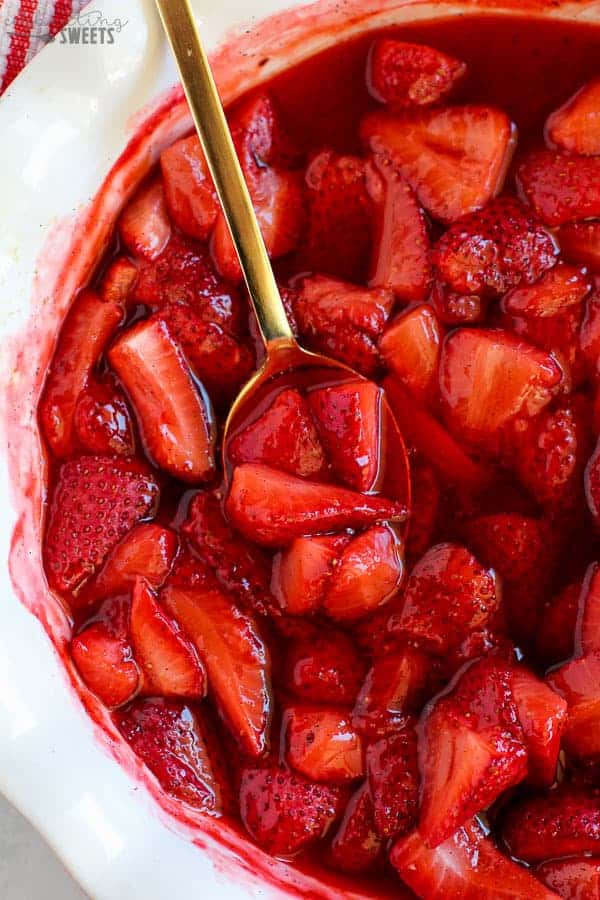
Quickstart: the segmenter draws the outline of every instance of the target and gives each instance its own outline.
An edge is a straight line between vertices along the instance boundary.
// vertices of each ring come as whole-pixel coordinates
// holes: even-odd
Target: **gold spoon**
[[[227,450],[230,437],[239,425],[251,418],[260,397],[278,380],[302,372],[302,385],[365,379],[348,366],[322,355],[307,351],[298,344],[290,327],[221,103],[209,63],[188,0],[155,0],[178,67],[185,94],[240,262],[266,350],[264,363],[243,388],[232,406],[226,422],[223,443],[224,472],[228,473]],[[382,404],[382,431],[385,438],[385,468],[390,469],[386,494],[409,505],[410,481],[407,453],[401,433],[384,397]]]

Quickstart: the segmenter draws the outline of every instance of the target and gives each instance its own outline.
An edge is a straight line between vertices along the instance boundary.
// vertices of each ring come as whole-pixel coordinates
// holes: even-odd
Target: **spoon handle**
[[[216,86],[188,0],[156,0],[161,19],[177,63],[186,97],[239,259],[265,344],[268,349],[274,342],[291,344],[294,340],[254,210],[250,196],[237,156]]]

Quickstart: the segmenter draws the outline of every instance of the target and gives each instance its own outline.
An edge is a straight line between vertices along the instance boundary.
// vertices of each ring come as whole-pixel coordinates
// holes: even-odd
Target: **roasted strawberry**
[[[373,803],[367,783],[364,783],[355,793],[348,803],[343,819],[331,845],[330,860],[334,867],[351,874],[363,873],[372,868],[380,858],[382,849],[382,841],[375,827],[373,811]]]
[[[451,326],[482,323],[486,316],[487,307],[486,298],[478,294],[463,294],[454,292],[436,280],[430,295],[429,301],[441,323]]]
[[[269,165],[285,168],[292,168],[300,159],[298,151],[286,129],[280,113],[271,95],[267,93],[259,93],[237,106],[230,120],[230,125],[234,141],[241,159],[247,164],[259,167]]]
[[[296,389],[286,389],[281,392],[263,414],[233,438],[228,448],[228,456],[234,464],[256,462],[275,467],[294,475],[319,478],[325,475],[327,467],[325,456],[307,402]]]
[[[158,466],[183,481],[194,483],[209,480],[213,477],[215,468],[214,447],[215,437],[210,410],[195,384],[189,367],[181,351],[170,335],[164,322],[152,318],[137,324],[120,336],[109,352],[109,362],[124,385],[135,410],[146,449]]]
[[[367,84],[372,95],[379,101],[398,108],[433,105],[446,98],[463,78],[467,70],[466,64],[457,59],[426,45],[404,42],[392,39],[379,39],[374,43],[369,55],[367,71]]]
[[[144,675],[144,692],[151,695],[182,697],[193,699],[203,698],[206,692],[206,673],[192,644],[182,633],[176,623],[165,614],[146,580],[138,576],[133,590],[131,610],[130,635],[135,657]]]
[[[105,623],[99,622],[90,625],[73,638],[70,649],[74,663],[85,684],[109,708],[116,708],[129,702],[137,694],[140,684],[140,671],[133,657],[131,645],[126,638],[113,632]]]
[[[437,395],[438,383],[438,369],[443,332],[435,312],[429,305],[424,304],[411,308],[396,318],[386,330],[379,342],[379,349],[388,368],[410,390],[417,400],[426,404]]]
[[[340,630],[320,628],[317,636],[313,639],[297,639],[290,642],[285,651],[283,676],[285,685],[291,692],[301,699],[310,702],[344,706],[353,704],[359,691],[365,672],[365,666],[351,638]]]
[[[327,583],[323,603],[324,612],[330,617],[341,622],[354,622],[372,613],[391,599],[400,587],[404,572],[402,550],[399,540],[390,528],[385,526],[374,526],[352,540],[342,552]]]
[[[589,267],[592,272],[600,273],[600,222],[583,222],[565,225],[558,229],[557,238],[563,254],[571,262]]]
[[[364,773],[363,768],[363,751],[361,737],[353,730],[348,711],[312,706],[294,706],[286,709],[283,714],[282,733],[286,748],[286,758],[290,766],[314,782],[345,783],[361,777]]]
[[[271,569],[269,560],[259,549],[245,542],[239,535],[234,533],[224,518],[220,499],[215,494],[204,492],[195,495],[189,507],[187,518],[181,529],[204,562],[212,569],[223,587],[234,595],[246,606],[263,615],[273,606],[270,588]]]
[[[347,489],[297,478],[259,464],[244,464],[234,469],[230,492],[226,502],[225,511],[232,525],[248,539],[268,547],[285,546],[304,534],[318,533],[365,526],[384,520],[403,522],[407,516],[406,507],[401,503],[377,496],[361,494]]]
[[[417,739],[413,720],[407,720],[401,730],[370,745],[366,753],[366,765],[369,787],[373,801],[375,826],[379,834],[385,838],[391,838],[407,832],[416,824],[419,796],[419,774],[417,754]]]
[[[383,113],[369,114],[361,124],[362,140],[381,164],[390,163],[398,169],[416,193],[419,201],[433,217],[445,223],[450,223],[482,207],[501,190],[513,154],[516,141],[515,129],[506,114],[493,107],[471,105],[404,113],[393,116]]]
[[[166,610],[181,626],[194,645],[207,671],[209,688],[215,697],[221,713],[246,754],[253,757],[261,756],[268,747],[271,711],[270,660],[268,650],[261,637],[254,620],[248,613],[244,613],[221,591],[198,588],[186,589],[169,585],[162,593],[162,601]]]
[[[600,216],[600,158],[579,156],[544,149],[530,151],[522,160],[517,169],[517,184],[520,192],[527,200],[543,223],[549,226],[556,226]]]
[[[512,691],[528,754],[529,780],[541,787],[550,786],[555,782],[562,733],[567,717],[567,703],[556,693],[524,667],[515,667],[512,678]]]
[[[165,203],[165,195],[162,181],[158,179],[143,186],[126,206],[119,219],[119,234],[126,247],[133,255],[153,260],[163,252],[171,236],[171,225]]]
[[[102,277],[99,289],[100,295],[105,302],[117,304],[126,307],[130,306],[133,290],[138,278],[138,266],[125,256],[118,256],[107,268]]]
[[[367,377],[372,377],[378,369],[379,359],[376,342],[384,328],[394,303],[394,296],[390,290],[381,288],[367,289],[321,276],[304,279],[294,304],[300,334],[313,349],[332,356],[349,365]]]
[[[440,280],[454,291],[463,294],[490,293],[494,295],[502,294],[524,282],[530,286],[555,265],[558,250],[552,236],[522,203],[512,197],[501,197],[491,202],[482,210],[459,219],[447,230],[434,247],[433,260]]]
[[[105,302],[92,291],[86,290],[77,296],[68,314],[63,326],[53,360],[48,373],[39,411],[43,431],[53,453],[59,457],[72,453],[75,448],[75,415],[77,403],[80,395],[87,385],[98,361],[123,317],[123,307],[117,303]]]
[[[600,441],[599,441],[587,465],[585,472],[585,489],[589,508],[596,524],[600,524]]]
[[[413,569],[406,585],[402,610],[390,618],[389,628],[392,633],[421,645],[443,656],[457,655],[460,659],[466,646],[471,654],[479,646],[479,655],[493,644],[495,630],[498,624],[500,593],[494,571],[486,568],[465,548],[455,544],[440,544],[430,549]]]
[[[117,726],[136,754],[153,773],[165,792],[193,807],[213,813],[222,813],[229,803],[220,762],[212,746],[212,742],[198,712],[182,702],[162,699],[147,699],[135,703],[115,716]]]
[[[575,632],[579,608],[579,600],[582,589],[582,579],[570,584],[544,605],[540,618],[540,624],[537,636],[536,651],[543,663],[547,666],[561,662],[572,656],[574,652]]]
[[[173,222],[187,235],[202,240],[208,237],[217,218],[219,207],[217,196],[198,137],[194,135],[175,142],[161,154],[161,167],[164,185],[164,196]]]
[[[271,765],[262,767],[247,767],[242,774],[240,790],[240,813],[243,824],[250,835],[263,849],[276,856],[293,856],[315,841],[325,836],[342,810],[344,796],[340,787],[317,784],[306,779],[282,766]]]
[[[510,313],[529,316],[552,317],[564,312],[572,306],[580,304],[590,292],[592,285],[584,270],[559,261],[556,266],[545,274],[537,283],[524,287],[517,287],[503,298],[503,308]]]
[[[508,811],[503,821],[502,836],[512,856],[530,863],[542,862],[549,859],[586,853],[597,853],[600,845],[600,798],[597,791],[584,790],[563,783],[556,790],[517,801]]]
[[[436,900],[514,900],[521,897],[530,900],[553,900],[557,895],[543,886],[528,870],[511,861],[499,851],[475,818],[467,822],[442,844],[433,849],[429,848],[418,830],[397,841],[391,851],[390,860],[402,879],[418,896]]]
[[[558,895],[566,900],[596,900],[600,895],[600,860],[583,856],[578,856],[565,859],[555,860],[541,864],[536,870],[537,877]]]
[[[372,382],[354,381],[316,390],[309,394],[308,401],[315,418],[318,432],[337,477],[350,487],[360,491],[372,490],[376,482],[381,464],[381,412],[382,390]]]
[[[411,490],[412,504],[408,535],[406,541],[406,556],[409,564],[419,559],[433,542],[440,510],[440,484],[435,471],[432,466],[417,454],[411,458],[410,464],[411,476]]]
[[[327,583],[332,574],[333,568],[351,537],[343,535],[300,537],[294,540],[288,548],[275,556],[273,564],[271,588],[281,608],[291,615],[304,615],[318,610],[324,597]]]
[[[128,405],[122,392],[110,378],[101,380],[93,378],[79,396],[75,409],[73,425],[75,434],[80,445],[87,452],[95,454],[114,454],[124,456],[133,456],[135,445],[132,423]]]
[[[112,549],[140,520],[153,515],[158,505],[159,488],[148,468],[137,461],[105,456],[81,456],[63,463],[59,469],[52,497],[44,546],[46,573],[51,587],[60,591],[71,591],[77,588],[98,569]]]
[[[550,115],[546,123],[545,132],[547,140],[553,145],[565,151],[585,155],[600,155],[600,79],[596,78],[585,85],[561,107]]]

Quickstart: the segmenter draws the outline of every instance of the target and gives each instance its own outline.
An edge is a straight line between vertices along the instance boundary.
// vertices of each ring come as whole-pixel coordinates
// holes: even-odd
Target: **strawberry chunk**
[[[585,306],[585,313],[581,325],[579,337],[579,346],[581,354],[585,357],[586,365],[590,377],[596,381],[600,372],[600,293],[595,293],[587,299]]]
[[[363,751],[361,738],[352,728],[347,712],[324,708],[301,706],[294,706],[284,711],[283,720],[283,731],[286,748],[286,758],[291,767],[313,781],[343,784],[363,776]]]
[[[542,350],[546,351],[554,356],[565,373],[565,386],[578,387],[585,378],[585,366],[580,357],[579,335],[584,313],[584,304],[570,306],[564,313],[552,317],[498,316],[498,324]]]
[[[530,316],[551,317],[566,311],[571,306],[580,304],[590,292],[592,285],[584,270],[564,263],[560,262],[535,284],[514,289],[503,299],[503,306],[508,312]]]
[[[406,884],[420,897],[426,897],[430,900],[513,900],[518,897],[534,900],[551,900],[557,896],[541,884],[529,871],[510,860],[497,849],[477,820],[473,819],[467,822],[453,835],[434,849],[430,849],[419,832],[415,831],[405,838],[398,840],[391,851],[390,860]]]
[[[171,337],[164,323],[156,319],[150,319],[133,326],[118,339],[109,352],[109,361],[124,385],[136,412],[145,447],[158,466],[183,481],[194,483],[209,480],[213,477],[215,469],[214,432],[209,409],[195,385],[188,365],[182,353]]]
[[[327,582],[331,576],[333,568],[349,538],[342,535],[320,537],[300,537],[295,539],[288,548],[274,557],[271,587],[280,607],[291,615],[304,615],[318,610],[325,594]]]
[[[399,522],[406,520],[407,510],[403,504],[382,497],[362,494],[334,486],[297,478],[259,464],[244,464],[234,469],[230,492],[226,502],[225,512],[233,526],[250,540],[268,547],[285,546],[301,535],[363,527],[384,520]]]
[[[265,767],[248,767],[243,771],[240,789],[240,813],[244,826],[253,839],[266,851],[276,856],[292,856],[325,836],[342,811],[344,798],[340,787],[313,783],[283,767],[273,765]]]
[[[577,154],[594,156],[600,154],[600,78],[595,78],[584,86],[564,104],[548,117],[545,128],[546,139],[553,145],[563,150]]]
[[[131,640],[136,659],[144,675],[144,690],[146,694],[201,699],[206,693],[206,673],[192,644],[182,633],[176,623],[169,619],[159,605],[147,581],[143,578],[137,577],[132,596],[130,631]]]
[[[541,787],[549,787],[555,782],[562,733],[567,717],[567,705],[565,700],[523,667],[516,667],[512,679],[512,690],[528,753],[529,779]]]
[[[181,626],[194,645],[207,671],[209,688],[214,695],[222,715],[246,754],[253,757],[261,756],[268,748],[271,711],[270,663],[268,650],[261,637],[254,620],[248,613],[244,613],[224,594],[217,590],[187,589],[169,586],[163,591],[162,598],[165,609]]]
[[[172,230],[165,202],[165,195],[162,181],[157,179],[142,187],[124,209],[119,220],[119,236],[132,255],[154,260],[162,253],[170,239]]]
[[[561,860],[556,860],[544,863],[536,868],[536,873],[540,880],[558,895],[566,900],[596,900],[600,895],[600,861],[582,856]]]
[[[343,631],[319,629],[318,635],[313,639],[295,639],[286,647],[283,676],[286,687],[299,698],[308,702],[331,704],[342,706],[352,705],[359,691],[365,672],[365,666],[352,640]]]
[[[161,699],[149,699],[138,701],[116,716],[116,724],[135,753],[152,772],[165,792],[191,806],[207,812],[221,813],[226,803],[225,784],[218,759],[200,716],[193,708],[180,701]]]
[[[565,225],[558,229],[557,238],[564,257],[575,264],[587,266],[595,273],[600,273],[600,222],[585,222]]]
[[[233,438],[228,450],[229,457],[234,464],[249,462],[263,463],[301,477],[322,477],[326,474],[327,462],[307,402],[296,389],[288,389],[281,392],[267,410],[262,415]]]
[[[510,808],[504,819],[502,836],[512,856],[530,863],[535,863],[559,857],[589,853],[597,854],[600,843],[600,799],[597,791],[586,791],[563,783],[556,790],[521,800]]]
[[[100,295],[105,302],[118,304],[127,308],[130,304],[131,296],[138,279],[138,266],[126,257],[120,255],[109,265],[104,274],[100,286]]]
[[[208,237],[216,221],[219,210],[218,199],[198,137],[194,135],[178,140],[162,153],[160,162],[164,186],[164,196],[173,222],[187,235],[202,240]]]
[[[382,391],[374,382],[353,381],[348,383],[315,390],[309,394],[308,401],[314,415],[319,434],[336,475],[346,484],[353,489],[366,492],[374,489],[381,463],[381,413]]]
[[[370,50],[367,72],[367,82],[370,93],[379,101],[398,108],[434,105],[445,99],[464,77],[467,71],[466,64],[455,58],[426,45],[404,42],[392,39],[378,39]]]
[[[559,663],[571,657],[574,653],[575,630],[579,611],[579,600],[582,589],[582,580],[577,580],[569,585],[544,605],[537,637],[536,652],[546,666]]]
[[[568,704],[568,717],[563,737],[564,746],[571,756],[577,759],[595,759],[600,753],[600,740],[598,724],[600,720],[600,656],[596,653],[583,656],[566,663],[548,676],[548,682],[555,691],[565,698]]]
[[[79,294],[70,309],[61,331],[57,347],[47,377],[43,395],[40,404],[40,419],[45,436],[54,455],[60,457],[72,453],[75,448],[75,413],[80,394],[86,388],[95,367],[123,317],[123,308],[118,304],[103,301],[92,291],[86,290]]]
[[[432,278],[429,235],[424,215],[417,203],[413,190],[395,170],[389,168],[382,172],[385,183],[383,199],[378,203],[375,221],[374,258],[370,284],[391,289],[400,300],[407,302],[421,302],[426,299]]]
[[[368,747],[366,755],[366,766],[370,791],[373,801],[375,827],[382,838],[390,838],[406,833],[416,824],[419,798],[419,774],[417,752],[417,739],[413,722],[409,721],[400,732],[381,739]]]
[[[371,377],[378,371],[379,357],[376,341],[382,332],[391,312],[394,302],[394,295],[390,290],[379,288],[366,289],[321,276],[304,279],[300,292],[295,300],[294,307],[301,337],[315,350],[330,355],[357,370],[366,377]]]
[[[439,320],[446,325],[480,324],[485,320],[487,311],[487,299],[479,294],[465,294],[452,291],[447,286],[435,281],[429,300]]]
[[[555,265],[558,251],[553,237],[517,199],[502,197],[492,201],[482,210],[460,219],[447,230],[434,247],[433,258],[440,279],[454,291],[463,294],[489,293],[500,295],[524,282],[530,286]]]
[[[422,645],[440,655],[456,654],[461,658],[465,650],[478,655],[492,644],[494,630],[497,624],[500,602],[500,591],[493,569],[487,569],[464,547],[446,543],[432,547],[413,569],[406,585],[402,610],[390,619],[389,628],[392,633]]]
[[[343,622],[354,622],[370,614],[389,601],[399,589],[404,573],[404,569],[400,543],[394,533],[386,526],[374,526],[352,540],[342,553],[327,584],[323,604],[324,612],[333,619]]]
[[[103,623],[99,622],[86,628],[71,641],[72,658],[81,677],[89,689],[108,707],[112,709],[117,708],[129,702],[136,694],[140,685],[140,671],[133,657],[131,646],[125,638],[116,634]]]
[[[438,370],[443,332],[435,312],[430,306],[424,304],[411,308],[402,314],[387,328],[379,342],[379,348],[387,366],[396,377],[409,389],[416,399],[425,404],[437,395]]]
[[[75,409],[73,424],[76,437],[79,443],[86,452],[99,455],[108,454],[131,456],[136,451],[131,417],[127,403],[123,394],[111,378],[101,380],[93,378],[79,396]]]
[[[600,441],[599,441],[589,461],[585,470],[585,489],[589,508],[595,521],[596,525],[600,524]]]
[[[475,444],[498,444],[499,430],[518,419],[531,418],[543,410],[562,387],[563,371],[552,356],[502,330],[478,330],[463,328],[452,333],[443,345],[440,363],[440,387],[445,419],[455,432]]]
[[[433,217],[445,223],[450,223],[483,206],[502,189],[507,170],[512,158],[516,141],[515,128],[505,113],[492,107],[471,105],[402,113],[394,116],[379,112],[368,115],[361,124],[361,137],[380,164],[390,164],[397,168],[416,193],[418,200]]]
[[[105,456],[81,456],[64,463],[59,468],[50,506],[48,525],[44,545],[44,557],[47,575],[51,587],[62,592],[72,591],[78,587],[100,567],[109,553],[137,522],[154,514],[159,502],[159,487],[146,467],[137,461]]]
[[[584,579],[580,600],[580,613],[578,617],[576,631],[576,647],[578,655],[583,656],[600,652],[600,564],[594,563],[589,566]]]
[[[517,184],[520,192],[527,200],[543,223],[549,226],[556,226],[600,216],[600,158],[577,156],[544,149],[530,151],[520,163],[517,169]]]
[[[373,813],[373,803],[367,783],[364,783],[355,793],[350,800],[339,828],[332,841],[330,859],[334,867],[350,874],[364,873],[373,868],[380,858],[382,849],[382,841],[375,827]]]

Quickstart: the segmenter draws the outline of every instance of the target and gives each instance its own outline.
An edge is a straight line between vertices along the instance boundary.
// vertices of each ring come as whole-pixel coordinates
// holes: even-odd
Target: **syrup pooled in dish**
[[[291,70],[229,111],[234,140],[293,327],[303,344],[350,365],[368,379],[279,384],[262,397],[251,420],[238,423],[227,448],[231,471],[220,470],[221,430],[232,400],[260,362],[262,352],[227,229],[196,136],[176,141],[121,214],[112,250],[92,285],[76,295],[59,337],[38,412],[51,464],[43,558],[49,583],[73,616],[72,657],[83,683],[107,707],[123,737],[172,799],[236,825],[263,850],[341,884],[375,897],[409,892],[421,898],[592,898],[600,882],[600,473],[598,381],[600,354],[600,36],[591,27],[470,19],[359,38]],[[413,498],[397,495],[400,462],[386,452],[383,388],[409,449]]]

